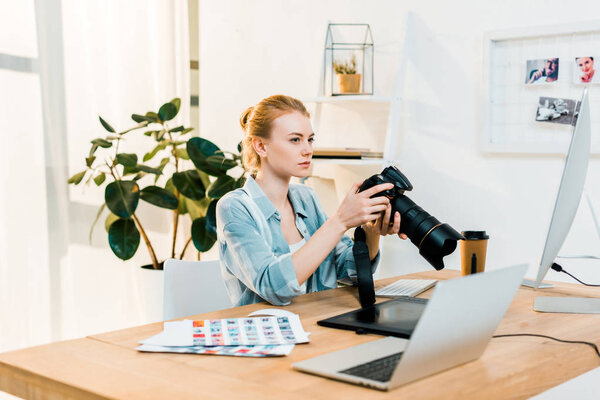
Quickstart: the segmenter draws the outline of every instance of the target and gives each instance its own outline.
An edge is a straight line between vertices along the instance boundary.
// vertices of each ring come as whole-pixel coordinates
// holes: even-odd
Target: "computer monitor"
[[[590,151],[591,135],[590,114],[587,88],[585,87],[581,101],[579,112],[572,136],[562,175],[562,177],[556,198],[555,205],[539,267],[535,287],[538,288],[557,256],[571,226],[579,205],[583,190],[587,172]]]

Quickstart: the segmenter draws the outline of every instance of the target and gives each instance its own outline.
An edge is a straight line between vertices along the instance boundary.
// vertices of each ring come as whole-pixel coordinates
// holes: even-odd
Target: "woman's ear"
[[[252,144],[254,149],[259,156],[262,157],[266,157],[267,155],[266,145],[263,139],[259,137],[254,137],[252,140]]]

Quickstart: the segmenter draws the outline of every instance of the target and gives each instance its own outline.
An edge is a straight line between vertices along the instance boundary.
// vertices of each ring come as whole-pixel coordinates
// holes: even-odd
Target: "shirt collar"
[[[263,213],[266,219],[268,219],[275,214],[279,215],[279,213],[262,189],[256,182],[252,176],[248,176],[244,185],[243,188],[258,206]],[[296,214],[301,214],[305,219],[307,215],[302,203],[298,198],[299,195],[293,185],[290,185],[288,193],[288,197]]]

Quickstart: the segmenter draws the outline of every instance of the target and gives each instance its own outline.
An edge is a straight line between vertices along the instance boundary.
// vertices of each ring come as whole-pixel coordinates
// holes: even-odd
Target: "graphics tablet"
[[[424,310],[428,300],[423,298],[403,297],[393,299],[326,319],[317,322],[319,325],[334,328],[356,331],[360,333],[373,333],[404,338],[409,338]]]

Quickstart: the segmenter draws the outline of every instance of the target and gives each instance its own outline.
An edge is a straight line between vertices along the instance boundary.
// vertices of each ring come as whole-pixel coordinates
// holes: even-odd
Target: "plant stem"
[[[132,216],[132,217],[138,228],[145,242],[152,260],[153,268],[155,269],[159,269],[159,267],[155,252],[139,220],[135,214],[135,212]]]
[[[179,202],[181,201],[181,197],[179,191],[175,188],[175,195],[178,201],[178,207],[174,211],[173,235],[172,240],[171,258],[175,258],[175,253],[177,234],[178,225],[179,217]],[[176,149],[171,132],[167,131],[170,139],[173,144],[172,145],[173,149],[172,152],[175,158],[175,173],[179,172],[178,165],[179,164]],[[167,129],[166,125],[163,125],[164,129]]]
[[[179,215],[179,206],[174,212],[174,225],[172,241],[171,258],[175,258],[175,251],[177,234]],[[176,191],[176,196],[178,200],[178,205],[180,200],[181,202],[180,196],[177,190]]]
[[[182,251],[179,259],[182,260],[184,256],[186,250],[188,246],[192,241],[192,237],[190,236],[186,242],[186,243]]]

